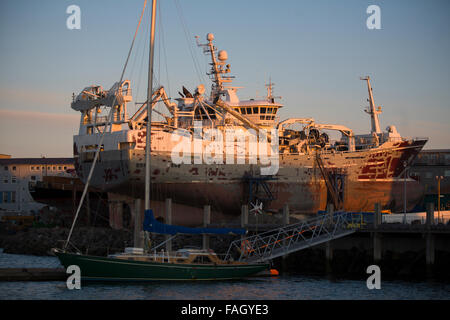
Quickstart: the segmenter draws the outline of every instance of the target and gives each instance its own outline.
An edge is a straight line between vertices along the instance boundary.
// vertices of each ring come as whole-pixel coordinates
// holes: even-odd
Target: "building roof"
[[[22,164],[31,165],[43,165],[64,164],[74,164],[74,159],[72,158],[10,158],[8,159],[0,159],[0,165],[18,165]]]
[[[422,153],[440,153],[438,152],[445,153],[450,153],[450,149],[425,149],[420,152]]]

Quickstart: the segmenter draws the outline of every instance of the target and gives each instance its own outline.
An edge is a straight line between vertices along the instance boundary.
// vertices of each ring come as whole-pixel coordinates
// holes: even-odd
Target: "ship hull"
[[[223,280],[240,279],[254,275],[269,268],[269,264],[193,264],[171,263],[164,263],[153,261],[140,261],[119,259],[75,254],[60,252],[55,252],[62,265],[66,268],[72,265],[76,265],[80,268],[81,280],[88,281],[174,281],[201,280]]]
[[[274,212],[281,210],[286,203],[293,214],[312,214],[324,209],[331,200],[330,192],[314,155],[280,155],[278,174],[269,177],[260,175],[260,166],[248,164],[174,164],[168,153],[152,152],[152,200],[163,201],[169,197],[175,203],[201,208],[208,203],[214,210],[226,215],[236,216],[240,214],[241,205],[257,198],[262,199],[265,209]],[[381,203],[382,208],[394,211],[403,211],[406,187],[406,209],[410,210],[423,199],[424,191],[418,182],[410,178],[403,179],[404,164],[410,164],[426,142],[426,140],[411,140],[387,144],[380,147],[364,151],[321,154],[324,170],[339,183],[338,191],[342,210],[355,211],[372,211],[376,202]],[[136,198],[144,198],[144,166],[145,150],[119,150],[101,152],[100,160],[96,165],[91,185],[107,192],[121,194]],[[75,158],[77,172],[82,180],[86,179],[92,163],[86,162],[83,154],[78,154]]]

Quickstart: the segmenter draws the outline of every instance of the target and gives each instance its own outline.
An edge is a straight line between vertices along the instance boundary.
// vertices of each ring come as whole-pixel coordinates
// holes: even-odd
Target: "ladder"
[[[342,237],[349,235],[356,231],[352,213],[348,212],[338,212],[334,213],[325,213],[299,223],[288,225],[259,234],[233,241],[230,245],[226,255],[225,260],[229,260],[236,257],[236,251],[239,255],[238,261],[255,263],[267,261],[310,247]]]
[[[331,180],[330,174],[327,172],[325,168],[322,160],[319,153],[317,151],[316,156],[316,161],[318,166],[325,181],[326,186],[332,198],[333,204],[335,209],[340,209],[341,205],[341,202],[337,194],[337,193],[336,189]]]

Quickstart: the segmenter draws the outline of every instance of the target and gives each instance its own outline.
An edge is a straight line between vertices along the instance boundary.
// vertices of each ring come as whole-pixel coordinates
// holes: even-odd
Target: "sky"
[[[200,42],[205,43],[206,33],[214,33],[216,46],[227,51],[235,85],[244,87],[237,92],[241,99],[262,98],[266,93],[265,85],[270,79],[274,84],[275,94],[284,107],[279,113],[282,120],[291,117],[314,117],[318,123],[340,124],[352,128],[356,134],[370,132],[370,117],[362,111],[367,105],[367,86],[359,77],[370,75],[376,104],[383,108],[380,120],[382,129],[393,124],[404,137],[430,137],[425,149],[450,148],[450,18],[450,2],[446,0],[397,0],[393,1],[361,0],[283,0],[275,1],[253,0],[159,0],[155,56],[155,85],[165,85],[171,98],[177,98],[182,85],[192,91],[202,82],[208,89],[211,83],[206,75],[209,61],[197,45],[194,36],[198,35]],[[117,1],[113,0],[43,0],[37,1],[1,0],[0,8],[0,153],[20,157],[72,157],[72,136],[78,132],[80,114],[69,107],[73,93],[77,94],[86,86],[96,84],[108,89],[119,80],[141,12],[144,0]],[[147,9],[125,76],[132,81],[134,99],[138,102],[145,100],[148,56],[148,13]],[[81,13],[80,29],[68,30],[66,22],[70,15],[65,11],[69,5],[79,5]],[[368,29],[366,22],[371,15],[365,11],[372,4],[380,7],[381,29]],[[135,111],[133,102],[128,110]]]

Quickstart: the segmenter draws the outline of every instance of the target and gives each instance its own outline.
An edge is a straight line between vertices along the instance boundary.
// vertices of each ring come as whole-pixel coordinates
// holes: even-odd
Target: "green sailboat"
[[[219,280],[238,279],[254,275],[269,268],[269,264],[250,264],[242,262],[221,259],[211,250],[187,249],[181,249],[174,252],[145,253],[142,248],[126,248],[125,252],[104,257],[92,256],[66,252],[58,249],[52,250],[66,268],[71,265],[76,265],[80,267],[82,280],[92,280],[105,281],[109,280],[122,281],[173,280]],[[159,222],[154,218],[152,210],[147,210],[143,226],[145,231],[161,234],[168,234],[172,235],[183,234],[244,234],[246,229],[212,228],[190,228],[179,226],[167,225]]]
[[[229,260],[222,260],[211,250],[183,249],[173,252],[156,252],[156,250],[145,252],[136,241],[134,248],[126,248],[125,252],[104,257],[87,255],[69,252],[68,248],[72,232],[83,202],[101,147],[106,127],[98,145],[91,169],[71,228],[63,249],[53,248],[52,252],[57,256],[63,266],[67,268],[72,265],[79,266],[81,273],[81,280],[104,281],[142,281],[165,280],[223,280],[244,278],[269,269],[269,264],[263,263],[253,264]],[[246,234],[246,229],[212,228],[192,228],[163,224],[156,220],[150,207],[150,184],[151,116],[152,112],[151,105],[152,93],[154,38],[156,11],[156,0],[153,0],[150,39],[148,85],[147,96],[147,116],[146,163],[145,203],[145,217],[142,229],[147,232],[172,235],[183,234]],[[123,99],[118,89],[111,104],[111,111],[107,119],[111,122],[116,99]],[[142,231],[135,228],[135,238]],[[118,84],[122,83],[124,70]]]

